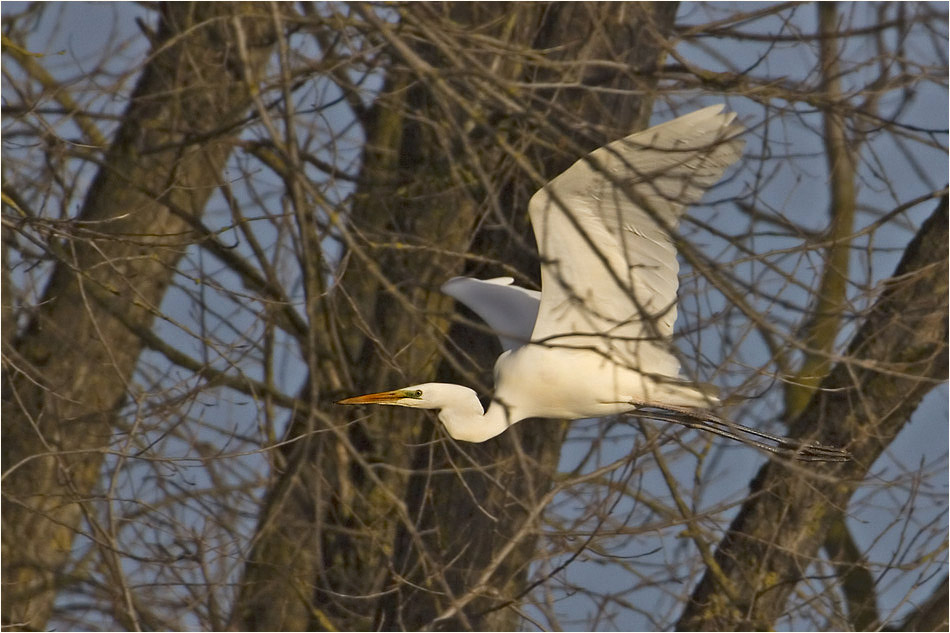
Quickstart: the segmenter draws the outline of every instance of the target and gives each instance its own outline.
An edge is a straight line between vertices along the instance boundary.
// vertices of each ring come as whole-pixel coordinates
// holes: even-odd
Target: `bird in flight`
[[[541,293],[514,286],[510,278],[483,280],[455,277],[441,289],[474,310],[499,337],[504,350],[494,367],[495,390],[486,412],[473,389],[456,384],[428,383],[340,400],[339,405],[375,404],[439,410],[438,416],[453,439],[480,443],[503,433],[510,425],[527,418],[581,419],[635,413],[716,433],[775,453],[811,461],[845,461],[846,451],[816,443],[803,443],[724,420],[711,412],[721,403],[713,388],[685,380],[670,345],[677,313],[678,263],[673,237],[682,214],[741,157],[743,127],[720,105],[708,107],[614,141],[579,160],[532,195],[528,208],[541,259]]]

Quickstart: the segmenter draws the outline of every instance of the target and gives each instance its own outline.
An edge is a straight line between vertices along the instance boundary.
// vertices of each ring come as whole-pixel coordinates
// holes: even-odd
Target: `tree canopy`
[[[517,3],[255,3],[3,4],[2,540],[3,624],[13,629],[484,630],[537,629],[947,629],[947,6],[929,3]],[[682,265],[675,347],[687,376],[716,386],[729,399],[728,418],[773,432],[847,446],[855,460],[845,465],[787,463],[750,448],[642,416],[580,421],[528,420],[484,444],[455,443],[432,415],[416,411],[357,411],[332,404],[342,397],[433,380],[460,381],[490,399],[497,341],[478,319],[437,290],[453,275],[508,276],[537,289],[539,262],[526,211],[531,193],[585,153],[630,132],[714,103],[725,103],[747,127],[744,158],[692,209],[674,237]]]

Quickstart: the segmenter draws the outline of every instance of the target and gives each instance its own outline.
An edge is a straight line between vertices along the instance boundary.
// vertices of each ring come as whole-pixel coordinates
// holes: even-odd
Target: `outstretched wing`
[[[454,277],[442,285],[441,291],[461,302],[483,319],[498,336],[505,351],[515,349],[528,342],[535,324],[541,297],[541,292],[529,290],[513,285],[513,278],[505,277],[483,280],[464,277]]]
[[[722,113],[723,105],[708,107],[614,142],[584,157],[537,192],[528,205],[542,261],[542,299],[531,339],[548,345],[593,348],[615,357],[618,351],[628,359],[643,341],[658,342],[671,336],[675,319],[679,268],[671,232],[675,231],[686,206],[698,201],[706,189],[720,179],[725,169],[739,158],[744,142],[736,137],[744,129],[733,121],[736,114]]]

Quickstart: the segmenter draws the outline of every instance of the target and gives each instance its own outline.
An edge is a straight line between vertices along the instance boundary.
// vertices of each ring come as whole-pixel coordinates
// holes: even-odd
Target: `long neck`
[[[483,412],[482,407],[473,391],[473,399],[462,404],[442,408],[438,416],[452,437],[458,440],[479,443],[495,437],[505,431],[509,425],[508,416],[505,407],[496,402],[492,402],[487,412]]]

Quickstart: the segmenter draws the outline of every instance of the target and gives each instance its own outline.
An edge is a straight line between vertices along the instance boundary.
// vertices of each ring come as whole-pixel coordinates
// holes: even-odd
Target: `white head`
[[[336,402],[345,405],[370,404],[397,406],[425,409],[439,409],[439,417],[450,435],[457,440],[472,442],[482,442],[503,432],[508,426],[506,420],[494,420],[498,417],[496,410],[503,414],[503,410],[494,407],[488,412],[493,415],[486,416],[475,391],[464,386],[444,383],[426,383],[400,389],[349,398]]]

